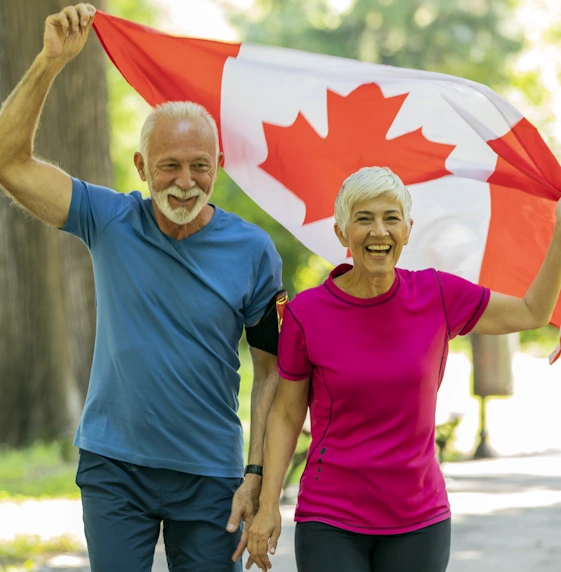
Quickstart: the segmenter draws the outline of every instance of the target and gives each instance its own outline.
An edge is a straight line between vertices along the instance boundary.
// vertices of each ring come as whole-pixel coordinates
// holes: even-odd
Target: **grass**
[[[21,535],[10,541],[6,541],[0,542],[0,572],[14,572],[22,570],[33,570],[38,560],[46,559],[53,555],[77,551],[82,548],[67,536],[63,536],[46,540],[42,540],[39,536],[31,536]]]
[[[64,460],[63,453],[66,448],[66,443],[56,442],[50,444],[38,443],[28,448],[20,450],[8,449],[0,450],[0,500],[8,499],[43,498],[75,498],[79,497],[79,491],[74,482],[77,460],[77,452],[75,453],[76,457],[69,460]]]

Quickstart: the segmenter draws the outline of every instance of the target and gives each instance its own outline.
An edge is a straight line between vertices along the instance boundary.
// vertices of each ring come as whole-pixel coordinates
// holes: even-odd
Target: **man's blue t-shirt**
[[[240,477],[243,473],[243,434],[238,415],[239,366],[238,345],[244,326],[251,326],[260,319],[268,303],[281,287],[281,261],[269,236],[260,228],[216,207],[209,223],[195,234],[178,241],[162,233],[156,222],[151,199],[143,199],[138,190],[126,195],[74,179],[69,219],[63,230],[81,238],[90,250],[94,267],[97,309],[97,334],[89,389],[75,444],[80,448],[108,457],[140,465],[219,477]]]

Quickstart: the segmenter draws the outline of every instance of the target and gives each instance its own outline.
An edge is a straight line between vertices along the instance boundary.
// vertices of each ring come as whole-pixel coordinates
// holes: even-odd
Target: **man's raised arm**
[[[59,168],[35,158],[33,154],[33,147],[35,135],[44,103],[54,80],[63,67],[81,51],[87,39],[95,14],[95,8],[89,3],[64,8],[60,13],[49,16],[46,21],[43,49],[18,85],[0,108],[0,185],[25,209],[46,223],[59,227],[65,226],[70,206],[72,187],[70,176]],[[59,127],[64,130],[72,130],[73,115],[69,112],[67,124]],[[72,113],[81,113],[78,106]]]

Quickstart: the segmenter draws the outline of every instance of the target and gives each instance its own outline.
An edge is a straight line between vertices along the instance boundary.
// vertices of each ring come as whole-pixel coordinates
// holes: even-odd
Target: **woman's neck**
[[[368,276],[360,272],[354,268],[345,273],[334,278],[333,281],[336,286],[348,294],[355,297],[364,299],[377,297],[386,293],[391,289],[395,279],[395,270],[384,276]]]

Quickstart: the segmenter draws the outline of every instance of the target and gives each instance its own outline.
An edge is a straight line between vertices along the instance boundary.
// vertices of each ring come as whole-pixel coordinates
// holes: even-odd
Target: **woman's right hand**
[[[271,569],[272,565],[269,559],[269,554],[274,554],[276,550],[278,540],[280,536],[282,519],[278,505],[271,509],[266,509],[262,506],[253,519],[249,529],[247,549],[250,557],[246,565],[247,570],[255,563],[263,572]]]

